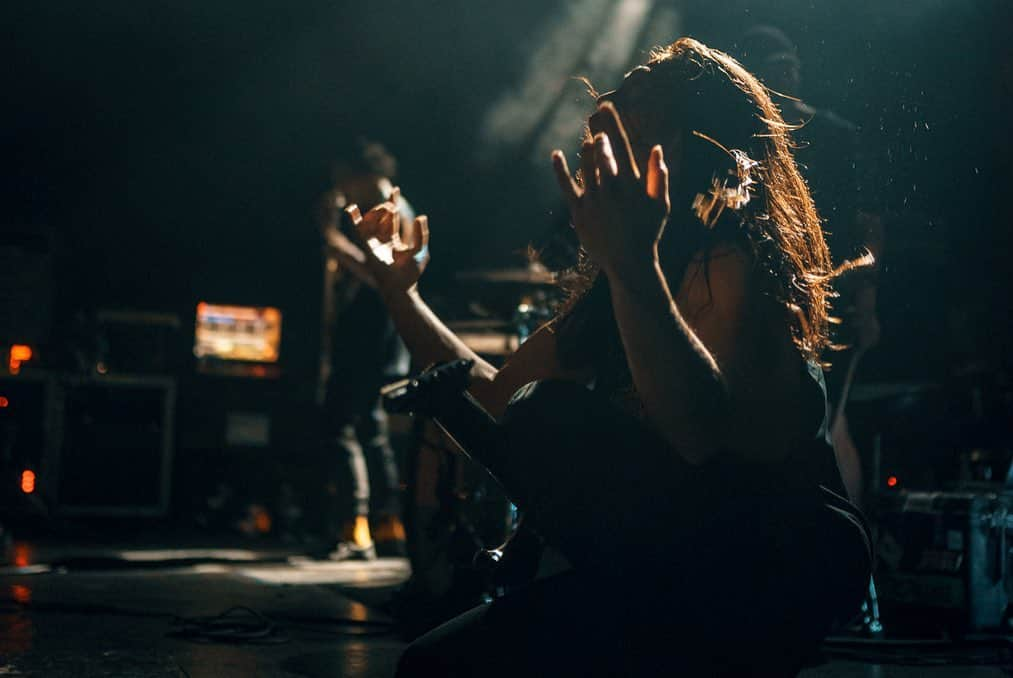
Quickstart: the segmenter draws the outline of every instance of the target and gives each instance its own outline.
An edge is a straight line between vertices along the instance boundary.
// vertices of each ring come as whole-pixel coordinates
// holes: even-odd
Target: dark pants
[[[643,425],[574,385],[547,381],[520,391],[502,420],[507,454],[496,454],[489,468],[550,543],[559,548],[575,567],[571,572],[541,581],[458,617],[414,642],[402,656],[400,676],[449,675],[792,675],[838,617],[849,615],[859,604],[869,575],[870,557],[867,536],[853,507],[793,465],[687,464]],[[814,453],[832,455],[829,446]]]
[[[390,443],[387,415],[375,390],[367,389],[365,395],[350,397],[340,385],[333,385],[329,388],[325,410],[328,454],[333,456],[337,464],[338,490],[337,521],[342,522],[359,515],[400,515],[399,473],[395,453]]]

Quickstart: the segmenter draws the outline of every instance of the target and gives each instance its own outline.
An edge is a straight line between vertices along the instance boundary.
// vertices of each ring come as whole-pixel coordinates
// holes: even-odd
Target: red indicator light
[[[890,487],[894,487],[898,485],[898,480],[896,476],[889,476],[886,481],[888,486]]]
[[[34,492],[36,488],[36,475],[33,470],[26,469],[22,471],[21,478],[21,490],[26,494],[30,494]]]
[[[9,399],[3,396],[0,396],[0,409],[6,408],[9,407]]]
[[[263,533],[270,532],[272,524],[271,516],[265,511],[257,511],[255,518],[255,526],[258,532]]]
[[[22,604],[29,604],[31,601],[31,591],[28,587],[21,585],[12,585],[12,591],[13,597],[16,602]]]
[[[30,565],[32,558],[31,548],[26,543],[15,543],[13,551],[13,555],[14,565],[17,567],[26,567]]]

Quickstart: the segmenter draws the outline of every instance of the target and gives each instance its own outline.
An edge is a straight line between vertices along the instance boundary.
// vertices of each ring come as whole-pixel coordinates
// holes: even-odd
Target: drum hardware
[[[465,345],[477,354],[486,356],[505,357],[513,353],[519,347],[520,341],[517,331],[512,331],[510,324],[500,320],[477,319],[449,322],[447,325]]]
[[[516,334],[495,333],[456,332],[458,336],[466,346],[479,355],[506,357],[514,353],[521,342]]]
[[[457,280],[493,283],[499,283],[538,286],[553,286],[557,284],[558,278],[556,274],[548,270],[544,266],[533,264],[527,267],[520,268],[486,269],[459,272],[456,276]]]
[[[553,317],[552,303],[550,297],[544,290],[536,290],[519,296],[509,311],[505,307],[501,307],[502,314],[510,313],[509,319],[483,317],[451,321],[446,324],[472,351],[483,356],[504,358],[512,354],[536,330]],[[468,307],[478,306],[475,302]]]
[[[504,320],[489,318],[477,318],[475,319],[470,319],[451,321],[447,322],[447,327],[456,333],[461,332],[473,331],[478,332],[496,332],[506,330],[510,328],[510,324]]]
[[[541,291],[522,297],[513,314],[512,323],[521,344],[540,327],[552,318],[553,314],[547,295]]]

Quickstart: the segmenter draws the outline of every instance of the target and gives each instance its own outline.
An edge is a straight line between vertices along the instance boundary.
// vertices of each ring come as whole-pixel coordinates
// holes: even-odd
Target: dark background
[[[358,133],[384,141],[401,159],[401,185],[418,210],[430,214],[434,259],[426,283],[435,294],[448,289],[456,269],[520,262],[517,253],[560,218],[543,160],[529,137],[505,148],[488,149],[479,124],[491,104],[519,88],[547,24],[583,10],[581,3],[554,0],[501,3],[408,0],[403,2],[122,2],[3,3],[0,227],[54,232],[58,256],[56,327],[76,308],[127,308],[176,312],[188,321],[198,300],[280,306],[285,315],[284,361],[289,374],[310,376],[316,361],[319,308],[319,250],[313,210],[336,149]],[[888,221],[882,289],[883,343],[867,368],[883,379],[934,379],[962,361],[1006,359],[1010,342],[1009,228],[1011,55],[1007,37],[1012,12],[1006,2],[937,0],[885,3],[878,0],[691,3],[656,0],[649,12],[678,12],[681,32],[730,51],[740,33],[755,22],[779,25],[797,42],[803,65],[803,97],[861,126],[869,188]],[[579,85],[555,82],[571,105],[581,98]],[[650,44],[638,43],[626,66],[643,59]],[[609,41],[611,26],[602,24],[596,40]],[[572,151],[576,137],[558,139]]]

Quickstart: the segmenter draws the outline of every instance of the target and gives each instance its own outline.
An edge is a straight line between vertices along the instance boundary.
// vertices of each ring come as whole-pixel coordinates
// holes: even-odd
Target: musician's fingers
[[[398,243],[405,248],[410,248],[414,245],[418,230],[417,227],[417,218],[412,220],[401,218],[397,234],[398,238]]]
[[[661,201],[666,205],[666,210],[669,205],[669,178],[668,169],[664,159],[662,146],[656,145],[651,150],[647,165],[646,186],[647,193],[651,198]]]
[[[581,193],[570,172],[566,158],[562,151],[558,150],[554,150],[552,154],[552,162],[557,181],[561,191],[572,211],[576,206]]]
[[[391,237],[395,240],[400,240],[402,221],[400,211],[400,186],[393,186],[385,202],[394,212],[393,236]]]
[[[429,248],[430,233],[428,225],[428,217],[425,215],[420,215],[416,220],[417,224],[419,239],[422,248]]]
[[[594,144],[590,141],[586,141],[582,144],[580,170],[581,174],[580,178],[582,186],[584,192],[597,190],[598,182],[597,174],[594,162]]]
[[[390,236],[389,240],[398,244],[401,240],[402,224],[408,222],[402,218],[401,212],[396,203],[392,202],[390,203],[393,207],[393,211],[391,217]]]
[[[350,239],[361,249],[365,249],[365,243],[368,238],[362,234],[371,229],[366,224],[357,204],[351,204],[342,211],[342,218],[345,227],[352,226],[344,229]]]
[[[397,212],[390,203],[385,202],[369,210],[358,225],[358,233],[364,242],[372,238],[384,243],[391,241],[396,224],[395,219]]]
[[[589,126],[593,134],[603,133],[607,135],[612,145],[620,177],[630,171],[634,179],[639,179],[641,175],[629,139],[617,110],[612,102],[606,100],[589,119]]]
[[[399,210],[389,208],[389,202],[381,206],[385,208],[380,213],[377,235],[377,239],[382,243],[386,243],[394,241],[400,236],[399,230],[400,226],[400,214]]]
[[[413,222],[411,228],[411,245],[409,249],[410,254],[419,262],[424,261],[428,256],[428,245],[429,239],[428,218],[424,215],[419,215]]]
[[[600,180],[603,185],[609,180],[618,176],[619,172],[609,137],[605,133],[600,133],[594,136],[594,163],[598,173]]]

